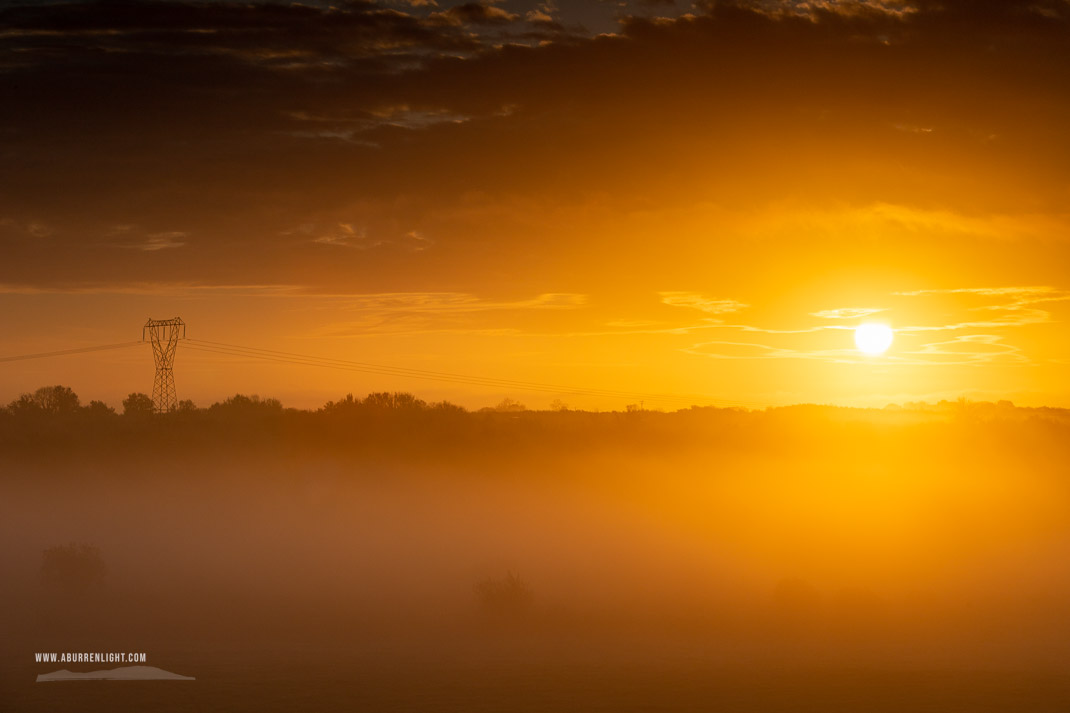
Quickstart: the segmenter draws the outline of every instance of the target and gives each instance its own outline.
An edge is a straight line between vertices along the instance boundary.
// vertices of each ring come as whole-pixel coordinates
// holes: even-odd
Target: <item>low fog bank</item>
[[[293,412],[260,402],[223,415],[206,410],[152,417],[110,416],[94,437],[60,438],[74,427],[37,415],[36,427],[4,431],[0,509],[0,638],[34,650],[99,650],[110,645],[143,649],[165,641],[212,650],[282,641],[356,648],[394,642],[410,651],[462,653],[466,647],[512,647],[513,656],[613,657],[652,664],[685,655],[716,662],[828,663],[890,666],[1061,667],[1070,653],[1070,437],[1065,412],[970,404],[875,411],[806,406],[757,412],[700,408],[676,413],[436,412],[432,408]]]

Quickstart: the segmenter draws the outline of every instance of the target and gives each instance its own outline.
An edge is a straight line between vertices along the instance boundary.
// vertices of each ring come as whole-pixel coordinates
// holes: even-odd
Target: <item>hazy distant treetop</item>
[[[108,417],[117,415],[116,410],[104,402],[99,400],[93,400],[84,408],[85,412],[92,417]]]
[[[43,551],[40,574],[42,583],[53,591],[71,596],[83,594],[100,584],[108,571],[99,548],[92,545],[71,543],[67,545],[60,545],[51,547]]]
[[[526,407],[518,401],[507,397],[497,404],[494,409],[496,411],[506,413],[512,413],[525,411]]]
[[[23,394],[9,405],[9,409],[15,414],[35,412],[50,416],[70,414],[76,413],[80,407],[80,399],[71,388],[57,385],[38,388],[35,392]]]
[[[0,453],[76,454],[88,449],[111,449],[181,443],[188,452],[192,448],[254,447],[350,454],[391,453],[431,459],[444,454],[486,454],[530,448],[553,449],[610,448],[617,450],[667,448],[794,450],[830,447],[832,441],[894,435],[898,429],[924,427],[929,435],[944,442],[953,437],[978,449],[998,439],[1049,439],[1066,444],[1066,456],[1070,457],[1070,410],[1050,408],[1019,408],[1008,402],[988,403],[963,400],[888,409],[801,405],[755,411],[735,408],[696,407],[667,412],[650,409],[600,412],[564,409],[531,411],[512,398],[504,398],[497,406],[472,412],[449,402],[429,403],[408,392],[374,392],[362,399],[349,394],[316,410],[285,408],[278,399],[237,394],[202,410],[186,399],[172,413],[155,414],[151,397],[136,391],[123,400],[122,418],[100,400],[81,408],[78,397],[69,387],[49,386],[24,395],[0,411]],[[1052,445],[1052,453],[1063,453],[1062,445]]]
[[[338,401],[329,401],[320,409],[322,412],[336,414],[359,407],[362,402],[354,397],[352,393],[348,393],[346,396]]]
[[[151,397],[146,394],[138,392],[135,392],[128,395],[122,402],[124,416],[137,418],[151,416],[154,412],[154,405]]]
[[[475,584],[474,591],[481,607],[486,611],[500,615],[511,615],[515,616],[523,613],[531,607],[534,597],[533,590],[527,582],[512,571],[508,571],[504,577],[489,577]]]
[[[463,407],[448,401],[435,402],[428,407],[440,414],[465,414],[469,412]]]
[[[196,404],[191,400],[186,399],[178,402],[174,411],[187,414],[196,412],[198,410]]]
[[[422,409],[426,407],[426,402],[417,398],[414,394],[403,392],[376,392],[370,394],[361,402],[364,406],[372,408],[393,409]]]
[[[432,411],[439,414],[447,413],[467,413],[466,409],[447,401],[429,403],[408,392],[374,392],[369,394],[363,399],[355,398],[351,392],[337,401],[329,401],[317,411],[329,416],[379,410],[402,411]]]
[[[278,399],[270,398],[262,398],[256,394],[249,396],[241,394],[236,395],[214,404],[210,407],[210,411],[232,410],[251,411],[283,411],[283,404]]]
[[[889,404],[882,408],[865,408],[812,404],[799,404],[754,410],[737,407],[692,406],[674,411],[644,408],[641,404],[626,404],[623,413],[641,412],[653,414],[728,414],[761,416],[777,420],[818,418],[850,421],[891,419],[896,422],[915,416],[957,417],[963,415],[980,416],[987,419],[1011,420],[1038,417],[1070,420],[1070,410],[1053,407],[1019,407],[1009,401],[987,402],[961,398],[954,401],[926,402],[906,402],[902,404]],[[446,401],[429,403],[408,392],[372,392],[362,399],[349,393],[337,401],[328,401],[319,409],[299,412],[334,415],[350,411],[418,411],[442,413],[502,413],[513,414],[529,410],[522,402],[507,396],[493,406],[471,412],[459,405]],[[102,417],[114,414],[115,410],[103,401],[95,400],[83,407],[78,396],[70,387],[57,385],[38,388],[33,393],[24,393],[0,410],[11,416],[36,414],[50,416],[79,413]],[[288,409],[277,399],[239,393],[213,404],[207,409],[199,409],[191,399],[179,401],[174,411],[191,414],[213,411],[248,412],[297,412],[299,409]],[[138,416],[154,413],[152,397],[144,393],[132,392],[122,402],[124,416]],[[560,399],[554,399],[545,413],[570,411],[579,414],[614,414],[622,411],[588,411],[572,409]]]

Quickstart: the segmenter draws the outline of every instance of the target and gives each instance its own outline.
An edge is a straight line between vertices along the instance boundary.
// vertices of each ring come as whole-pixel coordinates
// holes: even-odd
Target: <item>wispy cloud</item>
[[[87,282],[52,286],[26,285],[15,283],[0,283],[0,294],[115,294],[152,294],[170,297],[229,297],[300,298],[314,301],[327,299],[331,301],[331,307],[356,310],[369,309],[384,311],[466,312],[520,309],[575,309],[588,304],[588,295],[576,293],[543,293],[529,299],[513,300],[486,299],[470,293],[448,292],[409,292],[365,293],[324,290],[315,285],[287,284],[215,284],[172,282],[117,283],[113,284]]]
[[[219,285],[184,283],[130,283],[112,284],[87,282],[85,283],[56,285],[26,285],[14,283],[0,283],[0,294],[21,295],[152,295],[173,298],[214,298],[231,296],[274,297],[321,297],[307,287],[296,285],[263,285],[249,284]]]
[[[986,334],[975,334],[973,335],[961,335],[947,341],[925,344],[920,349],[906,353],[926,363],[983,364],[997,361],[1025,363],[1030,361],[1018,347],[1003,342],[1002,336]]]
[[[425,235],[421,231],[413,230],[405,234],[405,238],[404,247],[411,252],[421,252],[434,245],[434,241]]]
[[[887,232],[890,228],[916,235],[939,235],[958,238],[979,238],[998,244],[1006,244],[1021,240],[1050,242],[1054,236],[1065,236],[1070,225],[1070,216],[1064,212],[973,213],[946,209],[929,209],[901,203],[876,202],[848,207],[815,208],[787,201],[778,205],[778,210],[769,212],[759,220],[766,230],[792,230],[800,228],[851,234],[867,231],[879,235]]]
[[[1070,291],[1060,289],[1047,285],[1041,286],[982,287],[978,288],[925,289],[893,293],[902,296],[912,296],[950,294],[963,294],[989,296],[1012,297],[1016,302],[1025,303],[1070,299]]]
[[[467,2],[441,11],[431,13],[428,19],[430,23],[457,27],[465,25],[499,25],[512,23],[520,19],[517,14],[511,13],[488,2]]]
[[[680,350],[686,353],[718,359],[745,359],[814,358],[812,354],[791,349],[780,348],[760,343],[714,340],[695,344]]]
[[[1023,364],[1034,363],[1038,357],[1028,354],[1001,331],[1028,325],[1048,324],[1055,321],[1051,312],[1037,305],[1070,301],[1070,291],[1045,285],[1028,286],[925,289],[893,293],[889,298],[912,302],[917,299],[954,298],[955,302],[938,306],[905,304],[910,314],[933,312],[960,318],[942,322],[895,325],[896,334],[914,339],[900,344],[887,354],[879,357],[881,363],[888,365],[948,365]],[[873,363],[873,357],[866,357],[853,348],[806,348],[792,344],[773,344],[758,341],[709,340],[683,348],[683,352],[719,359],[794,359],[826,361],[840,363]],[[704,328],[782,337],[809,334],[830,330],[850,331],[856,326],[848,322],[884,312],[894,317],[895,307],[849,307],[810,312],[809,316],[834,322],[784,328],[774,328],[758,325],[708,321]],[[935,335],[942,332],[953,333],[949,338],[917,344],[927,334]]]
[[[815,22],[820,21],[823,16],[834,15],[851,18],[870,17],[888,17],[902,20],[919,11],[914,3],[903,0],[750,0],[737,4],[772,18],[807,18]],[[700,6],[706,3],[698,2]]]
[[[303,241],[321,245],[358,250],[367,250],[390,247],[399,248],[409,252],[422,252],[435,245],[435,241],[419,229],[413,229],[402,232],[396,229],[384,232],[373,232],[365,226],[350,222],[338,222],[331,224],[306,223],[282,232],[286,236],[297,236]]]
[[[170,231],[172,232],[156,233],[148,235],[142,243],[133,247],[140,250],[151,252],[182,247],[186,245],[185,239],[189,234],[179,231]]]
[[[333,322],[315,330],[315,336],[361,336],[386,333],[397,334],[438,333],[518,334],[522,331],[513,327],[504,328],[497,324],[487,324],[483,314],[496,312],[516,314],[523,312],[554,310],[574,310],[587,304],[587,295],[572,293],[544,293],[529,299],[515,300],[484,299],[470,293],[438,292],[407,292],[360,295],[335,301],[330,308],[349,315],[348,319]]]
[[[976,366],[995,363],[1025,364],[1031,361],[1019,347],[1005,343],[996,335],[965,335],[946,341],[929,343],[912,350],[903,350],[876,358],[883,366]],[[759,343],[716,340],[694,344],[681,350],[686,353],[722,360],[761,360],[784,359],[820,361],[844,364],[874,364],[876,359],[849,348],[831,349],[803,349],[779,347]]]
[[[886,311],[886,308],[836,308],[810,313],[813,316],[826,319],[857,319],[862,318]]]
[[[365,227],[356,227],[351,223],[338,223],[312,238],[312,242],[326,245],[365,249],[373,248],[382,245],[381,241],[369,239]]]
[[[664,291],[658,293],[663,304],[672,306],[692,308],[710,314],[724,314],[733,313],[745,309],[748,305],[737,300],[712,298],[698,293],[690,292]]]
[[[442,107],[417,108],[402,104],[375,108],[350,115],[345,113],[325,114],[308,111],[284,111],[285,118],[297,123],[297,127],[284,133],[297,138],[335,140],[371,148],[381,148],[381,144],[375,140],[373,132],[380,129],[389,128],[413,131],[422,131],[441,125],[457,125],[469,122],[478,117]],[[507,108],[502,108],[487,116],[507,116]]]
[[[426,312],[449,313],[539,309],[575,309],[587,303],[587,295],[572,293],[545,293],[526,300],[488,300],[469,293],[449,292],[405,292],[401,293],[380,293],[356,296],[348,301],[347,307],[354,310]]]
[[[20,234],[26,237],[38,239],[47,238],[55,234],[55,229],[51,226],[39,220],[18,220],[11,218],[0,218],[0,229]]]
[[[108,237],[118,242],[113,243],[114,247],[145,252],[154,252],[164,250],[175,249],[185,246],[189,234],[184,231],[167,231],[146,233],[138,228],[138,226],[122,224],[113,226],[107,233]]]
[[[948,289],[927,289],[896,293],[903,297],[950,296],[968,298],[989,299],[985,303],[964,305],[961,309],[969,314],[986,313],[992,316],[981,319],[965,319],[941,325],[914,325],[899,327],[902,332],[947,331],[969,329],[983,329],[1051,323],[1053,315],[1047,310],[1033,305],[1056,302],[1070,301],[1070,291],[1048,286],[1015,286],[1009,287],[954,288]]]

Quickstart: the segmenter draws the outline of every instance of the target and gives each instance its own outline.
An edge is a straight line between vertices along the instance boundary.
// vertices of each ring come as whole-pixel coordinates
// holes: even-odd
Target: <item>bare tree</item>
[[[84,594],[100,586],[107,572],[107,568],[98,547],[92,545],[71,543],[67,545],[60,545],[47,548],[43,553],[40,573],[42,582],[49,590],[62,594],[75,596]]]
[[[482,608],[486,611],[497,614],[512,615],[519,615],[530,609],[534,597],[532,589],[527,582],[509,570],[504,578],[487,578],[476,584],[474,589],[478,600]]]

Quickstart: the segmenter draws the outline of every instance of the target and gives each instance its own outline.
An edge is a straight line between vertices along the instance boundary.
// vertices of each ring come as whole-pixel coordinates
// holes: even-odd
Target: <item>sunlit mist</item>
[[[1070,1],[1034,0],[0,0],[0,713],[230,712],[603,713],[1046,713],[1070,709]],[[140,652],[162,681],[107,660],[50,658],[49,653]]]

